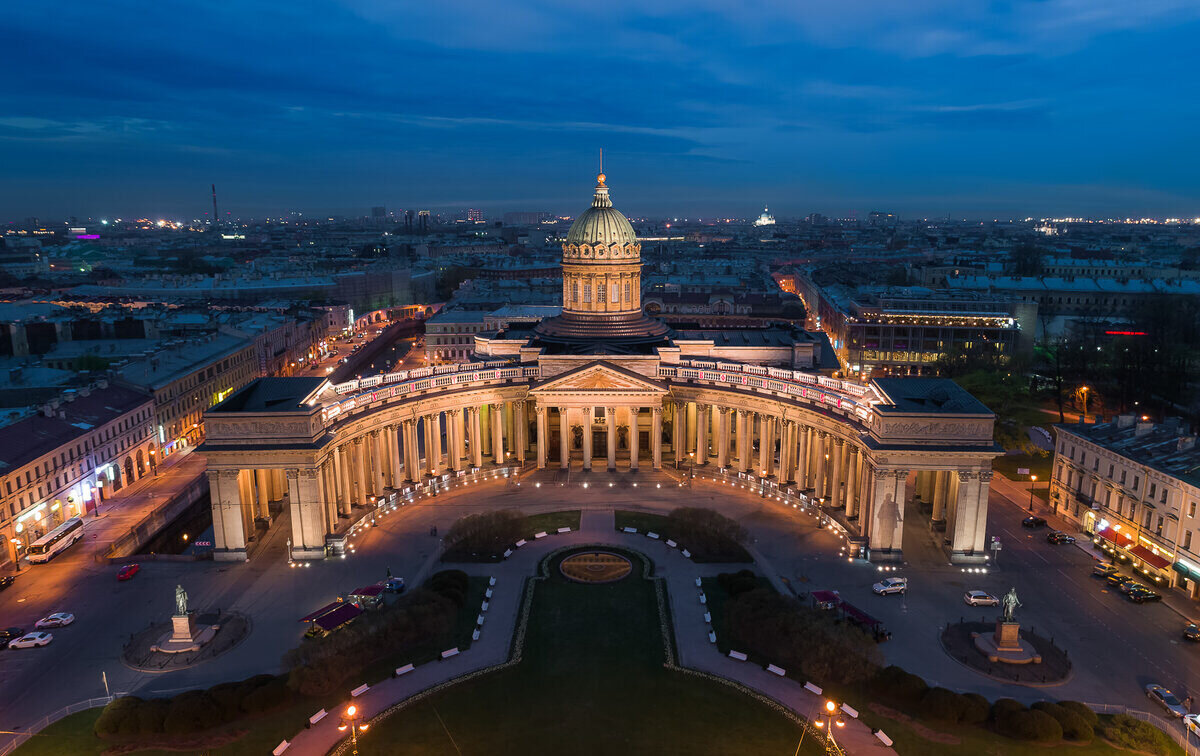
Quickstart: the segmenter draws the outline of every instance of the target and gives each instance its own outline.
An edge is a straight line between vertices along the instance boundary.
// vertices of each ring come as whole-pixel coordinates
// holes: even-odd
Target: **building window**
[[[1149,529],[1151,524],[1152,516],[1152,512],[1149,510],[1145,512],[1143,520],[1143,528]]]
[[[1109,466],[1108,473],[1108,477],[1111,481],[1114,477],[1114,466],[1110,464]]]
[[[1157,485],[1155,483],[1151,483],[1150,486],[1148,497],[1152,499],[1155,498]]]
[[[627,302],[631,302],[631,283],[627,280],[624,285],[624,300]]]
[[[602,304],[606,303],[606,293],[607,289],[604,283],[599,283],[596,288],[596,301],[598,304]]]
[[[1123,486],[1126,482],[1126,478],[1127,472],[1128,471],[1122,470],[1120,474],[1120,482]]]
[[[1196,513],[1197,505],[1195,501],[1189,503],[1187,515],[1190,518],[1194,518]],[[11,488],[10,491],[11,494]]]
[[[1164,523],[1164,516],[1160,515],[1157,519],[1156,531],[1158,535],[1162,534]]]
[[[1133,488],[1136,493],[1140,486],[1140,476],[1135,475],[1133,481]]]
[[[583,288],[584,303],[591,303],[591,287],[592,286],[588,285]]]
[[[1192,535],[1192,531],[1185,531],[1184,537],[1183,548],[1186,550],[1190,550]]]

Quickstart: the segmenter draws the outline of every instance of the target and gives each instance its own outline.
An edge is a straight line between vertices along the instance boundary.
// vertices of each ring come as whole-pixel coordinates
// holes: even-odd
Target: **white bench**
[[[816,695],[821,695],[823,689],[810,682],[805,682],[804,688],[809,691]]]
[[[881,730],[875,732],[875,737],[881,741],[885,746],[892,746],[894,741]]]
[[[854,708],[847,704],[842,704],[841,709],[846,713],[853,718],[858,718],[859,712]]]
[[[541,531],[543,532],[536,533],[534,537],[536,539],[540,539],[545,537],[549,534],[545,531]]]
[[[486,612],[488,610],[489,606],[489,602],[485,600],[484,600],[481,605],[481,610],[482,612]]]
[[[357,697],[368,691],[371,687],[367,684],[363,684],[351,691],[351,697]]]
[[[394,675],[398,677],[413,671],[415,668],[414,664],[410,663],[400,667],[396,668],[394,671]]]
[[[773,664],[768,664],[766,670],[781,677],[787,676],[785,670]]]
[[[729,657],[740,661],[747,661],[747,655],[742,652],[731,650],[729,653]]]
[[[308,721],[311,726],[316,724],[327,716],[327,711],[324,709],[322,709],[310,717]]]
[[[477,617],[477,625],[481,626],[482,625],[484,624],[485,618],[483,614],[479,614]]]
[[[702,605],[706,604],[706,596],[703,592],[699,596],[699,601]]]
[[[524,539],[520,539],[522,540],[517,541],[515,545],[518,548],[526,544],[528,542]]]
[[[646,534],[648,538],[654,539],[659,539],[659,535],[653,532],[649,532]]]
[[[562,534],[571,532],[573,530],[569,527],[562,527],[557,530],[557,533]]]
[[[711,624],[711,613],[709,612],[705,612],[704,616],[704,620],[707,624]]]
[[[702,580],[700,577],[696,577],[695,580],[695,584],[698,588],[702,585]]]
[[[473,630],[472,639],[474,641],[478,641],[482,632],[478,629]]]
[[[506,549],[503,554],[504,558],[508,558],[512,555],[513,551],[512,549]]]
[[[494,587],[496,583],[496,578],[494,577],[490,577],[489,580],[489,587]]]
[[[272,752],[273,756],[279,756],[289,749],[290,744],[287,740],[283,740]]]
[[[485,592],[485,596],[488,600],[489,599],[493,596],[493,590],[492,588],[488,588]]]
[[[715,631],[710,631],[708,635],[710,643],[714,643],[715,644],[717,639],[716,636]]]
[[[685,549],[684,548],[681,552],[684,557],[686,558],[690,558],[691,554],[689,550]]]
[[[443,651],[440,656],[444,660],[457,655],[460,653],[459,649],[456,647],[451,649]]]
[[[636,528],[630,527],[624,527],[622,532],[635,534],[638,532]]]
[[[677,547],[677,543],[673,540],[668,539],[665,543],[671,548],[675,548]]]

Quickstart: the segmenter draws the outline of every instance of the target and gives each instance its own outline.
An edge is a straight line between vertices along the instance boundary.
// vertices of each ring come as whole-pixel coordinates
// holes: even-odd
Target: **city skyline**
[[[0,120],[0,139],[11,153],[1,172],[0,220],[36,215],[205,217],[212,182],[234,216],[278,215],[292,208],[311,213],[358,214],[373,205],[571,212],[577,189],[595,170],[597,148],[604,147],[615,194],[632,216],[754,215],[766,203],[778,217],[890,210],[908,217],[1195,217],[1200,211],[1195,152],[1187,149],[1195,109],[1194,84],[1173,74],[1193,67],[1200,8],[1164,0],[1129,10],[1117,3],[1011,3],[982,12],[935,1],[895,10],[853,3],[797,9],[766,3],[728,10],[719,4],[665,4],[650,10],[618,2],[599,10],[533,6],[501,18],[471,1],[421,9],[334,3],[303,14],[247,4],[228,9],[176,4],[138,10],[136,26],[123,11],[68,4],[69,24],[51,24],[37,7],[9,10],[16,43],[4,50],[12,104]],[[599,44],[579,42],[578,28],[588,28]]]

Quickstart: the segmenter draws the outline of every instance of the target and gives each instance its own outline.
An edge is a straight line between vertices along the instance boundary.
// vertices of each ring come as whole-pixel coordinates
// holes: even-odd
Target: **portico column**
[[[630,431],[630,470],[635,471],[638,469],[640,452],[640,439],[639,416],[640,408],[636,407],[628,407]]]
[[[546,408],[540,405],[535,406],[536,426],[537,464],[538,469],[546,469],[548,436],[547,427]]]
[[[448,447],[450,454],[451,469],[457,473],[462,470],[463,465],[462,460],[464,455],[463,432],[464,428],[462,410],[458,409],[447,410],[447,425],[449,430]]]
[[[749,463],[750,445],[748,437],[748,412],[743,409],[737,409],[736,416],[737,468],[739,472],[745,473],[749,468]]]
[[[950,474],[946,471],[935,471],[931,473],[934,477],[933,483],[932,512],[931,519],[936,522],[945,521],[945,512],[947,493],[947,476]]]
[[[440,436],[440,430],[438,426],[439,419],[437,414],[428,414],[423,418],[424,432],[424,446],[426,461],[425,466],[430,476],[437,476],[440,466],[441,449]]]
[[[244,560],[246,546],[238,483],[238,470],[208,470],[213,514],[214,532],[214,559],[219,561]]]
[[[591,471],[593,438],[593,416],[594,410],[590,407],[584,408],[582,448],[583,460],[583,470],[587,472]]]
[[[825,464],[826,432],[818,431],[816,438],[816,447],[814,455],[815,469],[814,482],[815,496],[823,505],[825,492]]]
[[[845,507],[847,519],[857,516],[858,509],[857,494],[857,486],[859,475],[860,456],[856,447],[850,446],[848,453],[848,468],[846,476]]]
[[[569,435],[570,434],[568,409],[565,407],[559,407],[560,423],[560,467],[563,469],[569,469],[570,463],[570,458]]]
[[[407,419],[402,422],[405,465],[406,478],[413,483],[419,482],[422,474],[420,468],[416,437],[417,432],[415,419]]]
[[[344,479],[342,473],[343,461],[340,446],[335,446],[331,455],[332,473],[334,485],[333,489],[335,501],[338,511],[342,511],[344,506],[348,509],[348,492],[344,485]]]
[[[709,417],[711,413],[711,409],[709,405],[699,403],[696,405],[697,423],[696,464],[703,465],[707,464],[709,446],[708,433]]]
[[[662,450],[661,446],[662,426],[662,407],[653,407],[651,411],[652,422],[651,427],[652,464],[653,470],[660,470],[662,466]]]
[[[808,472],[808,468],[810,461],[809,445],[810,443],[810,426],[805,425],[798,428],[797,458],[795,478],[798,488],[803,489],[808,488],[809,479]]]
[[[332,533],[336,530],[336,525],[338,517],[337,508],[336,483],[333,468],[332,457],[325,459],[321,466],[322,482],[322,499],[325,505],[325,526],[327,534]]]
[[[605,407],[607,453],[607,469],[614,472],[616,468],[616,412],[615,407]]]
[[[357,499],[357,494],[354,484],[356,462],[354,454],[354,447],[352,442],[342,444],[339,448],[341,463],[342,485],[345,492],[345,499],[344,504],[340,510],[343,514],[350,515],[353,504]]]
[[[686,414],[684,410],[684,406],[682,402],[675,402],[673,406],[672,443],[675,460],[677,467],[686,457],[686,445],[683,438],[686,420]]]
[[[504,421],[502,404],[490,405],[491,409],[492,437],[492,444],[493,460],[496,465],[501,465],[505,464],[505,458],[503,436]]]
[[[717,408],[717,431],[716,435],[717,439],[717,465],[720,470],[727,466],[729,438],[728,433],[729,429],[728,424],[729,419],[728,414],[728,408],[722,406]]]
[[[844,440],[836,437],[833,441],[833,451],[831,455],[832,466],[830,492],[830,507],[837,508],[842,506],[842,493],[841,488],[843,465]]]
[[[525,400],[521,400],[513,403],[513,413],[515,430],[516,446],[516,454],[517,462],[523,466],[526,460],[528,443],[528,419]]]
[[[354,457],[357,463],[355,470],[356,474],[356,486],[359,504],[365,506],[368,502],[371,491],[368,447],[366,441],[366,437],[361,437],[353,441],[354,449]]]
[[[269,505],[269,470],[261,468],[254,470],[254,476],[255,490],[257,507],[256,516],[270,518]]]
[[[790,442],[792,435],[794,423],[790,420],[785,419],[780,421],[780,437],[779,466],[777,472],[777,480],[782,485],[786,485],[790,480],[790,473],[794,454]]]
[[[770,469],[769,457],[770,459],[769,444],[770,431],[769,429],[770,417],[765,413],[759,413],[758,417],[759,437],[759,462],[756,474],[764,477],[769,475]]]
[[[382,467],[381,452],[381,445],[382,441],[380,431],[376,430],[371,432],[369,437],[371,449],[371,459],[373,475],[372,478],[373,484],[372,493],[376,496],[381,496],[384,492],[384,476]]]
[[[324,556],[324,535],[320,520],[323,505],[320,500],[315,469],[290,469],[285,472],[287,476],[291,522],[292,553],[288,557],[319,558]]]
[[[948,524],[948,532],[951,541],[952,559],[956,556],[984,556],[984,530],[986,523],[986,499],[981,497],[986,495],[990,485],[991,471],[981,473],[968,470],[958,470],[957,474],[958,484],[958,494],[952,522]]]

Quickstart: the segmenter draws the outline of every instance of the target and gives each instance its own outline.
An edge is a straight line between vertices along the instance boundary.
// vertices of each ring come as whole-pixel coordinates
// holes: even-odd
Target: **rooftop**
[[[900,378],[876,378],[871,382],[882,395],[887,405],[893,405],[896,411],[908,413],[963,414],[993,414],[986,406],[952,380],[942,378],[904,377]],[[880,406],[880,410],[886,412],[886,406]]]
[[[1188,434],[1185,426],[1175,417],[1159,424],[1135,422],[1134,416],[1124,416],[1113,422],[1089,424],[1057,424],[1054,428],[1080,437],[1143,465],[1184,481],[1191,485],[1200,487],[1200,450],[1195,443],[1195,437]]]
[[[327,381],[323,377],[266,377],[255,380],[209,410],[209,412],[288,412],[301,410],[306,399],[312,395]]]
[[[152,390],[162,387],[181,377],[204,367],[226,356],[251,346],[252,341],[246,338],[222,334],[211,338],[205,338],[197,342],[193,340],[181,345],[158,352],[153,356],[120,368],[117,372],[120,379],[139,387]]]

